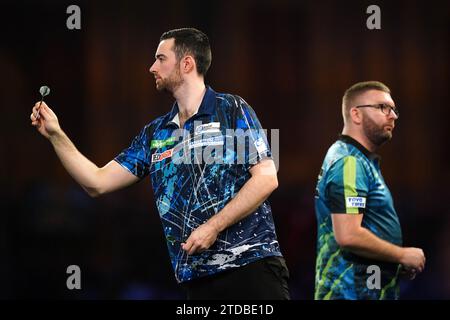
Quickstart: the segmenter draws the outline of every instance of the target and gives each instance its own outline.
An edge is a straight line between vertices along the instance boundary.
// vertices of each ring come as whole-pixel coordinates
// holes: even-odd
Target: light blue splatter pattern
[[[217,93],[208,87],[198,112],[184,124],[184,128],[189,135],[172,143],[168,140],[179,127],[177,121],[178,107],[176,103],[168,114],[158,118],[146,126],[134,139],[130,146],[117,156],[115,160],[139,178],[150,175],[157,206],[166,238],[170,257],[177,281],[182,282],[241,266],[268,256],[281,256],[270,206],[267,200],[254,212],[239,222],[220,233],[216,242],[207,250],[199,254],[188,256],[181,248],[181,243],[187,239],[193,230],[217,213],[235,196],[250,177],[249,168],[262,159],[272,157],[265,134],[261,132],[252,132],[246,139],[245,155],[239,154],[240,150],[236,145],[237,138],[230,137],[228,129],[262,129],[252,108],[240,97],[228,94]],[[208,143],[191,148],[185,147],[199,138],[198,134],[202,135],[200,139],[223,137],[223,145],[213,146]],[[209,147],[208,155],[222,159],[221,163],[196,162]],[[203,131],[195,130],[198,126],[212,123],[220,123],[218,131],[207,127]],[[178,155],[180,159],[190,158],[190,164],[175,160],[174,155]],[[247,147],[257,142],[259,149]],[[167,156],[167,151],[172,150],[172,156]],[[244,161],[238,161],[239,156]]]

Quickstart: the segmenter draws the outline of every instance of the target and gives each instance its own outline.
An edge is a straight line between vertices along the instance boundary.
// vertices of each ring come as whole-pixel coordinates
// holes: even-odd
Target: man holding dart
[[[72,177],[93,197],[120,189],[135,183],[146,176],[150,176],[175,276],[185,290],[189,299],[289,299],[288,282],[289,274],[278,243],[270,206],[266,199],[278,185],[276,169],[266,138],[254,111],[243,99],[235,95],[218,93],[204,83],[204,78],[211,62],[211,52],[208,37],[202,32],[192,28],[170,30],[162,35],[155,56],[155,61],[149,70],[155,78],[157,90],[169,92],[176,100],[170,112],[156,119],[143,128],[128,148],[103,167],[97,166],[80,153],[60,127],[56,115],[45,103],[35,105],[31,117],[32,125],[51,142],[63,165]],[[228,143],[244,137],[243,144],[230,147]],[[211,157],[199,159],[207,152]],[[229,139],[230,132],[238,132]]]

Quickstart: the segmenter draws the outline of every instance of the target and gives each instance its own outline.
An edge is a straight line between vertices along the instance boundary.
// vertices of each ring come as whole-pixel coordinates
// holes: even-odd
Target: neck
[[[377,146],[370,142],[370,140],[361,132],[357,130],[348,127],[344,127],[342,134],[345,135],[349,136],[360,143],[364,147],[371,152],[375,152],[377,150]]]
[[[206,87],[202,79],[197,81],[191,81],[193,82],[185,81],[173,94],[173,95],[177,102],[179,110],[179,114],[180,120],[186,120],[188,119],[197,112],[206,91]]]

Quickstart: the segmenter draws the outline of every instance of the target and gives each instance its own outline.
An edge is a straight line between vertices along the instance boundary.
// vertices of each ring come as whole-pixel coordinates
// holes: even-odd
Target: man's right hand
[[[39,101],[33,108],[30,117],[33,126],[35,126],[40,133],[50,140],[58,157],[65,168],[69,173],[92,197],[96,197],[102,194],[117,190],[137,182],[140,179],[114,160],[100,168],[80,153],[72,142],[59,126],[58,120],[54,112],[43,102],[39,107]]]
[[[34,127],[35,126],[40,133],[47,138],[49,138],[56,133],[61,130],[59,124],[57,117],[53,111],[47,106],[45,102],[37,102],[32,109],[32,114],[30,115],[31,123]]]
[[[408,271],[411,270],[415,270],[416,273],[419,273],[423,271],[425,266],[425,261],[426,261],[424,253],[422,249],[418,248],[410,247],[405,247],[407,248],[402,248],[402,255],[400,259],[400,263],[404,268],[404,269]]]

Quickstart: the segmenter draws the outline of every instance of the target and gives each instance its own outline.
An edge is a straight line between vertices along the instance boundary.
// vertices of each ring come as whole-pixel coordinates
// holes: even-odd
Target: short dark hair
[[[342,111],[344,122],[348,119],[350,110],[352,106],[351,105],[354,98],[367,91],[372,90],[376,90],[385,92],[390,94],[391,93],[390,89],[386,85],[381,82],[377,81],[367,81],[363,82],[359,82],[353,85],[345,91],[342,101]]]
[[[168,39],[174,38],[174,50],[177,60],[179,61],[187,54],[191,54],[195,60],[197,68],[197,72],[202,75],[205,76],[211,64],[212,59],[212,55],[208,37],[202,32],[194,28],[181,28],[175,29],[166,32],[161,35],[160,40],[161,41]]]

